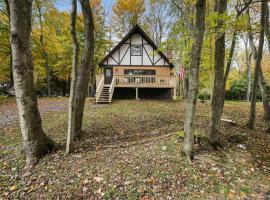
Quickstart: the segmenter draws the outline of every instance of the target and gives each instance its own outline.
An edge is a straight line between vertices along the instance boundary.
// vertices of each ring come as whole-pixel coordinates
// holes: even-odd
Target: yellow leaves
[[[10,187],[9,191],[13,192],[14,191],[18,190],[18,188],[15,184],[14,186]]]
[[[144,0],[117,0],[116,4],[113,7],[113,12],[119,17],[125,14],[125,13],[129,13],[134,15],[134,14],[138,15],[143,12],[144,12],[145,9],[144,4]]]

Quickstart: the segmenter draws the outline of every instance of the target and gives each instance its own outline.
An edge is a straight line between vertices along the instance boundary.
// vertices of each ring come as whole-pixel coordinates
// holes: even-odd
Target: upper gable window
[[[132,45],[131,46],[131,56],[141,56],[142,54],[142,45],[134,44]]]

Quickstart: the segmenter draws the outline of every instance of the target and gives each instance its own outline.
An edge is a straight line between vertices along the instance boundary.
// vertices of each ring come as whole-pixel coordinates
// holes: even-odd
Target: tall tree
[[[248,34],[244,36],[242,36],[245,47],[245,62],[247,69],[247,86],[246,101],[248,101],[249,103],[250,99],[251,88],[252,80],[252,74],[251,63],[251,59],[252,53],[249,52],[248,42],[248,40],[249,42],[248,37],[249,39]]]
[[[259,66],[259,84],[262,96],[263,105],[264,109],[264,118],[268,120],[269,118],[270,120],[270,109],[267,92],[266,84],[261,66],[260,64]],[[249,12],[248,10],[248,33],[250,44],[255,62],[256,62],[258,55],[257,49],[255,44],[251,28],[252,28],[251,26]],[[266,13],[267,11],[268,5],[266,4],[268,3],[264,3],[264,9]],[[265,20],[264,21],[266,25],[267,18],[269,18],[270,17],[266,15],[264,16]],[[266,30],[265,24],[262,28],[263,28]],[[268,14],[269,16],[269,13]]]
[[[225,14],[227,6],[227,0],[216,0],[215,10],[221,18],[217,19],[215,30],[215,65],[214,63],[215,74],[212,100],[211,105],[211,109],[210,128],[208,137],[209,139],[210,145],[215,149],[220,145],[219,142],[219,135],[220,119],[221,117],[224,98],[224,70],[225,48],[225,31],[223,30],[224,26],[224,20],[221,16]]]
[[[74,132],[75,130],[75,137],[79,136],[81,132],[84,107],[88,86],[91,69],[95,66],[93,66],[94,43],[94,25],[92,13],[90,5],[89,0],[81,0],[80,3],[81,4],[84,21],[84,46],[81,63],[78,71],[76,84],[75,95],[74,109],[75,115],[74,125],[75,127]]]
[[[166,30],[168,30],[168,26],[171,25],[172,19],[173,21],[173,17],[170,13],[170,4],[165,0],[148,0],[146,5],[147,11],[145,15],[145,22],[144,22],[146,27],[149,31],[151,37],[157,46],[160,47],[160,45],[162,41],[166,36]]]
[[[257,98],[256,91],[258,83],[258,81],[261,77],[260,75],[261,67],[261,63],[263,50],[264,42],[264,36],[265,16],[265,4],[268,4],[263,2],[261,4],[261,10],[260,29],[260,35],[259,42],[258,51],[256,50],[256,59],[255,67],[254,72],[253,85],[252,89],[251,98],[250,112],[249,119],[247,125],[249,128],[253,129],[254,127],[255,120],[256,116],[256,100]],[[250,44],[252,44],[252,40],[253,38],[249,36]],[[256,47],[253,47],[253,55],[255,52]],[[249,10],[247,10],[247,13],[249,17]]]
[[[26,156],[26,167],[30,167],[36,164],[41,156],[49,152],[54,148],[55,144],[43,131],[41,119],[37,103],[37,97],[35,91],[33,77],[33,68],[31,52],[31,43],[30,41],[31,25],[32,1],[28,0],[9,0],[10,8],[10,18],[11,34],[10,38],[11,42],[13,63],[13,73],[16,97],[19,113],[23,144],[24,151]]]
[[[267,4],[265,7],[265,32],[268,43],[268,50],[270,54],[270,35],[269,20],[269,8]],[[269,133],[270,133],[270,119],[268,119],[268,126],[266,132]]]
[[[269,9],[268,5],[266,5],[265,10],[265,24],[264,29],[265,27],[265,33],[268,43],[268,50],[270,54],[270,34],[269,19]]]
[[[144,0],[117,0],[114,5],[113,7],[114,17],[113,15],[114,28],[115,32],[117,32],[119,38],[122,38],[131,28],[137,24],[140,24],[141,17],[143,12],[145,11]]]
[[[104,8],[103,8],[101,0],[93,0],[95,1],[91,1],[91,6],[94,20],[95,24],[95,42],[94,55],[94,59],[93,64],[94,62],[94,66],[92,69],[89,83],[91,87],[90,88],[90,96],[94,97],[94,96],[96,89],[96,75],[95,77],[96,72],[100,69],[98,64],[105,56],[107,52],[112,45],[112,43],[108,35],[109,29],[106,22],[108,14]]]
[[[224,63],[225,48],[225,44],[223,40],[221,44],[222,37],[220,41],[217,41],[217,39],[215,44],[217,48],[215,54],[215,68],[215,78],[217,74],[219,74],[215,80],[213,91],[216,95],[214,99],[212,97],[212,108],[210,125],[209,140],[211,145],[215,150],[219,143],[219,131],[220,121],[223,110],[225,99],[225,95],[226,85],[229,74],[231,67],[237,40],[238,29],[237,26],[234,26],[233,30],[231,46],[230,47],[229,55],[227,59],[226,68],[224,74],[224,67],[219,69],[219,65],[223,65]],[[243,6],[239,1],[237,6],[235,6],[236,14],[235,21],[236,23],[238,19],[242,14],[249,6],[252,0],[248,0]],[[223,28],[223,25],[218,28]],[[224,34],[224,40],[225,38],[225,32]],[[220,36],[215,36],[217,38]],[[219,26],[219,23],[216,25]],[[221,85],[223,86],[221,89]],[[221,62],[219,61],[224,60]]]
[[[0,0],[0,35],[1,39],[0,56],[0,69],[1,73],[0,77],[0,81],[10,81],[10,85],[12,88],[14,81],[13,82],[12,66],[12,60],[11,45],[9,40],[10,30],[10,8],[8,0]]]
[[[70,26],[71,30],[71,34],[73,42],[73,57],[72,68],[71,81],[70,88],[69,107],[68,124],[68,128],[66,146],[66,153],[68,153],[72,150],[73,146],[74,137],[75,131],[75,93],[77,77],[79,49],[79,44],[77,38],[76,28],[77,10],[77,0],[71,0],[72,9],[71,10],[71,15],[70,19],[71,21]]]
[[[36,7],[38,12],[38,16],[40,32],[39,40],[41,45],[42,51],[43,56],[45,61],[46,77],[47,87],[47,92],[48,96],[51,96],[51,86],[50,75],[49,60],[48,56],[49,56],[45,46],[43,30],[43,19],[42,6],[41,1],[37,0],[35,1],[35,5]]]
[[[185,132],[184,146],[184,150],[189,161],[193,158],[193,152],[194,126],[193,122],[194,122],[195,111],[198,93],[199,87],[199,70],[200,66],[201,52],[203,44],[204,33],[205,29],[205,16],[206,0],[196,0],[196,19],[195,26],[194,41],[192,46],[191,57],[191,63],[189,71],[189,90],[186,108],[185,117],[184,134]]]

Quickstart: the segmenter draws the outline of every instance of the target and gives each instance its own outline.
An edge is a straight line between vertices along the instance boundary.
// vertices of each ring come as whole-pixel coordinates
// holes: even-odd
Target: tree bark
[[[186,73],[183,80],[183,99],[187,99],[188,98],[189,88],[189,74]]]
[[[75,110],[76,84],[77,78],[79,49],[79,44],[77,39],[76,28],[77,8],[77,0],[71,0],[72,7],[71,14],[71,18],[70,16],[71,22],[70,26],[71,28],[71,33],[73,44],[73,60],[72,65],[71,82],[70,86],[69,105],[68,126],[67,138],[66,143],[66,153],[70,153],[72,151],[75,133]]]
[[[10,49],[9,47],[10,51],[10,78],[11,88],[14,84],[13,76],[12,65],[12,59],[13,61],[12,56],[11,43],[10,45]],[[9,2],[8,0],[4,0],[6,7],[7,14],[9,22],[10,25],[10,7]]]
[[[259,73],[258,77],[260,89],[261,91],[262,99],[264,110],[264,118],[266,119],[270,119],[270,109],[267,92],[266,84],[261,67],[261,64],[260,64],[258,69]],[[255,45],[253,36],[251,32],[251,28],[250,21],[248,18],[248,23],[249,30],[248,28],[248,33],[250,44],[252,51],[255,62],[256,61],[258,57],[258,53],[257,49]],[[267,7],[269,6],[265,6],[265,8]]]
[[[37,163],[40,157],[51,151],[55,147],[55,143],[50,138],[46,136],[42,128],[42,124],[40,114],[38,110],[37,99],[34,86],[33,75],[33,66],[32,62],[30,38],[31,26],[31,17],[32,1],[28,0],[9,0],[11,14],[10,12],[11,37],[10,35],[13,60],[13,73],[15,88],[17,105],[18,107],[23,143],[23,147],[26,157],[26,167],[31,167]]]
[[[92,13],[90,5],[88,0],[81,0],[80,3],[81,3],[82,11],[84,19],[84,37],[85,35],[84,47],[81,64],[79,69],[76,86],[76,90],[75,105],[74,109],[75,115],[75,137],[79,136],[81,132],[83,115],[84,106],[87,92],[90,75],[91,69],[93,67],[93,63],[94,41],[94,25]]]
[[[249,54],[248,47],[248,34],[245,39],[243,38],[245,46],[245,57],[247,69],[247,86],[246,101],[249,102],[250,100],[251,87],[252,81],[252,75],[251,64],[251,60],[250,62],[251,56],[253,54]]]
[[[267,4],[265,7],[265,27],[264,25],[265,29],[265,33],[268,43],[268,50],[270,54],[270,35],[269,20],[269,8]]]
[[[220,146],[219,141],[219,135],[220,119],[221,117],[224,98],[224,71],[225,49],[225,32],[221,30],[225,22],[221,19],[217,19],[217,25],[215,29],[216,34],[215,43],[215,65],[214,63],[215,74],[213,92],[212,100],[211,105],[211,110],[210,127],[209,134],[208,136],[210,145],[215,149],[219,146]],[[225,13],[226,12],[227,4],[227,0],[218,0],[217,2],[216,0],[215,11],[220,15]]]
[[[189,75],[189,89],[188,98],[186,106],[185,118],[184,131],[185,136],[184,139],[184,150],[188,159],[190,162],[193,158],[194,128],[194,123],[193,125],[194,120],[196,104],[198,95],[199,83],[199,69],[200,65],[201,53],[203,42],[205,27],[205,16],[206,0],[197,0],[196,5],[196,28],[194,36],[194,42],[192,46],[191,64],[189,70],[190,70]]]
[[[42,49],[42,51],[45,62],[46,75],[47,89],[48,96],[51,96],[51,91],[50,78],[50,74],[49,63],[48,54],[46,50],[43,38],[44,38],[43,32],[43,28],[42,15],[40,1],[36,1],[36,5],[37,5],[39,19],[40,27],[40,42]]]
[[[247,125],[251,130],[252,128],[253,130],[255,121],[256,115],[256,99],[257,95],[256,94],[256,90],[259,78],[260,71],[261,65],[262,56],[264,43],[264,34],[265,18],[264,13],[265,15],[265,4],[268,4],[262,2],[261,5],[261,17],[260,24],[261,26],[259,44],[258,49],[256,57],[256,61],[254,73],[254,77],[252,91],[251,97],[250,114],[249,119]],[[250,43],[251,41],[252,37],[251,39],[250,37]],[[249,28],[249,32],[250,34],[250,30]],[[249,12],[248,13],[249,15]]]

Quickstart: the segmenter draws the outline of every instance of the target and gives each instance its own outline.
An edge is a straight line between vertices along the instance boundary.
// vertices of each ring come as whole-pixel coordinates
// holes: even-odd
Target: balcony
[[[175,88],[176,86],[176,77],[174,76],[166,76],[146,75],[114,75],[115,87],[120,87],[124,88],[128,87],[139,88]]]

